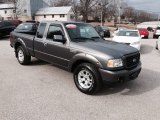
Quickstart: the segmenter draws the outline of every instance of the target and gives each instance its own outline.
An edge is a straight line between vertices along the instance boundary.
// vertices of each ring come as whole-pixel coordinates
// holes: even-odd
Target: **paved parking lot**
[[[146,39],[142,40],[141,57],[143,68],[139,78],[134,81],[129,82],[124,84],[118,84],[111,87],[105,87],[99,94],[92,96],[86,95],[78,91],[73,82],[72,74],[68,72],[53,66],[53,65],[34,59],[31,65],[27,66],[21,66],[17,61],[14,55],[13,49],[10,48],[8,38],[0,39],[0,120],[159,120],[160,116],[160,52],[155,50],[155,39]]]

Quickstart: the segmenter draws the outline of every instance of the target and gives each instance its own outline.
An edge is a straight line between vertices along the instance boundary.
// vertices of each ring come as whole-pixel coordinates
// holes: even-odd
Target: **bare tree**
[[[135,14],[135,9],[131,7],[126,7],[123,12],[123,14],[127,20],[128,21],[133,18],[133,17]]]
[[[80,0],[80,11],[83,17],[83,21],[87,22],[88,20],[88,15],[91,10],[92,7],[96,5],[97,5],[98,1],[99,0]]]
[[[72,0],[72,9],[75,15],[75,19],[77,22],[78,19],[80,8],[79,2],[76,0]]]
[[[61,6],[70,6],[72,4],[72,0],[52,0],[51,2],[51,6],[58,6],[56,7]]]

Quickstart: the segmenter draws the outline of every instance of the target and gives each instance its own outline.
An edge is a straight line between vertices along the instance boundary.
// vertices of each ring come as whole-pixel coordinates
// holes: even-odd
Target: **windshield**
[[[138,31],[119,31],[117,35],[118,36],[125,36],[134,37],[138,37],[139,36]]]
[[[66,23],[68,24],[65,24],[66,29],[71,39],[71,41],[76,41],[74,42],[79,41],[94,40],[101,37],[99,35],[97,32],[91,25],[82,23],[72,23],[74,24],[70,23]]]
[[[31,24],[21,24],[15,29],[20,30],[31,30],[33,25]]]

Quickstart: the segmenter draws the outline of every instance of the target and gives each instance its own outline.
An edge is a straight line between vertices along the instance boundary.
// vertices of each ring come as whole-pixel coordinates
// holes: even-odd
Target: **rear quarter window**
[[[32,30],[33,25],[31,24],[21,24],[15,29],[17,30],[28,31]]]

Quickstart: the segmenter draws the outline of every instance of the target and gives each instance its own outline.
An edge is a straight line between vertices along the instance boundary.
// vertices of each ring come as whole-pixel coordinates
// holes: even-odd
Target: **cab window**
[[[63,35],[63,31],[61,26],[59,25],[50,25],[49,30],[48,28],[47,39],[52,39],[53,41],[53,36],[56,35]]]
[[[43,38],[45,30],[47,24],[45,23],[41,23],[37,31],[37,38]]]

